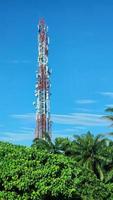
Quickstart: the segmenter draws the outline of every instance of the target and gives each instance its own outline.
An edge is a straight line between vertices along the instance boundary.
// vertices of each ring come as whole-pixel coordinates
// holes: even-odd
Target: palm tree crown
[[[102,139],[104,138],[100,135],[95,136],[93,135],[89,132],[87,132],[87,134],[81,136],[75,135],[74,138],[75,138],[72,143],[74,145],[72,145],[74,149],[75,153],[75,156],[77,160],[80,164],[85,166],[85,167],[90,169],[94,171],[98,178],[101,178],[99,179],[103,180],[103,176],[102,165],[105,160],[104,154],[103,153],[106,146],[106,139]]]

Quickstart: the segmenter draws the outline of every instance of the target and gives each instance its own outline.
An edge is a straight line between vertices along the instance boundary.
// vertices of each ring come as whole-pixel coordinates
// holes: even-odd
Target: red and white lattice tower
[[[36,100],[35,104],[36,110],[36,126],[35,135],[35,139],[46,139],[45,134],[48,133],[51,138],[51,129],[50,110],[50,74],[51,74],[49,69],[48,66],[48,49],[49,41],[48,32],[48,28],[46,25],[44,20],[43,19],[39,21],[38,28],[38,69],[36,72],[36,79],[35,92]]]

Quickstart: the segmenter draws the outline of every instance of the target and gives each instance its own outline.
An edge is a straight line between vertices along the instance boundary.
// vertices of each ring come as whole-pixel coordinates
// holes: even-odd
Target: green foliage
[[[113,145],[112,141],[107,144],[105,139],[100,136],[95,137],[90,133],[85,134],[87,135],[77,136],[71,141],[67,138],[57,138],[53,144],[50,140],[34,140],[32,147],[26,147],[18,145],[13,145],[9,143],[0,142],[0,200],[67,200],[97,200],[95,199],[104,200],[113,200],[113,170],[112,166],[113,160]],[[104,179],[103,179],[99,176],[104,176]],[[98,174],[102,172],[102,175]]]
[[[106,108],[105,110],[108,114],[109,115],[104,116],[104,118],[110,120],[108,121],[113,122],[113,108],[111,107]],[[110,125],[113,126],[113,123]],[[113,133],[110,134],[113,135]],[[109,113],[110,113],[111,114],[109,114]]]
[[[87,134],[80,136],[75,135],[74,138],[75,138],[72,143],[73,145],[74,150],[74,154],[76,158],[76,160],[86,168],[87,168],[93,171],[96,175],[96,176],[102,180],[104,179],[104,177],[103,170],[102,170],[104,162],[106,161],[107,157],[105,153],[106,147],[106,139],[105,139],[100,135],[95,136],[88,132]]]
[[[35,139],[31,147],[27,147],[19,145],[15,145],[8,143],[0,142],[0,200],[99,200],[113,200],[113,141],[104,138],[100,135],[95,136],[88,132],[87,134],[79,136],[75,135],[72,141],[67,138],[56,138],[54,142],[51,141],[49,134],[45,133],[45,140],[41,139]],[[110,115],[104,116],[112,122],[113,120],[113,108],[109,108],[105,110],[110,113]],[[112,132],[109,134],[113,135]]]
[[[109,107],[104,110],[107,112],[111,112],[112,113],[113,112],[113,108]]]
[[[71,155],[72,150],[71,147],[71,142],[68,138],[58,137],[60,138],[56,138],[55,141],[54,145],[55,147],[58,151],[64,152],[65,155]]]
[[[89,132],[88,132],[85,134],[80,136],[76,135],[74,135],[74,139],[72,141],[67,138],[56,138],[54,144],[49,138],[49,142],[48,140],[41,140],[41,139],[34,141],[33,145],[31,145],[35,148],[40,149],[40,150],[45,149],[49,152],[56,153],[61,153],[67,156],[73,158],[71,159],[75,160],[81,165],[88,169],[92,170],[95,175],[101,180],[104,180],[106,175],[106,170],[108,171],[113,165],[113,157],[109,156],[112,154],[113,156],[113,142],[103,137],[103,135],[99,135],[95,136]]]

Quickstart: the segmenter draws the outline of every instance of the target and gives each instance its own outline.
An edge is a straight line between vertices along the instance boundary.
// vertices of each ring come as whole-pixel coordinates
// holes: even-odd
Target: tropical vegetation
[[[35,139],[30,147],[18,145],[11,144],[6,142],[0,142],[0,200],[113,200],[113,141],[107,138],[103,135],[94,135],[90,132],[85,133],[87,134],[81,135],[74,135],[72,141],[68,138],[59,137],[61,138],[55,138],[55,142],[51,141],[50,137],[46,133],[46,140],[39,139]],[[104,117],[106,117],[112,121],[109,115]],[[110,116],[112,115],[110,112]]]

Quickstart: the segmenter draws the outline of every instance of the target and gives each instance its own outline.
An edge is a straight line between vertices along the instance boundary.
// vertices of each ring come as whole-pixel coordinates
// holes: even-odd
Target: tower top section
[[[41,24],[45,24],[45,20],[43,18],[39,20],[39,26]]]
[[[41,31],[45,31],[48,32],[48,26],[46,24],[44,19],[40,19],[38,24],[38,28],[39,34]]]

